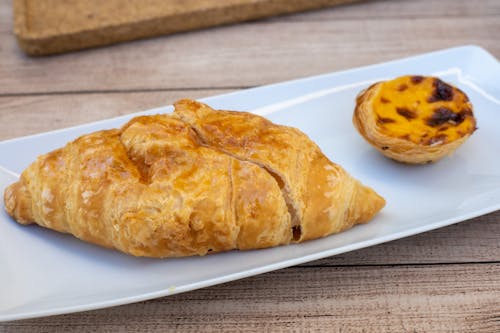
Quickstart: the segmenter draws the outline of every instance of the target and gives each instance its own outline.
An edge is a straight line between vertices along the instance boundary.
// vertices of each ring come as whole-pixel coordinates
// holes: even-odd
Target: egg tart
[[[406,163],[421,164],[434,162],[453,152],[476,130],[476,122],[473,112],[473,108],[466,94],[459,89],[435,77],[408,75],[391,80],[376,83],[360,93],[357,97],[353,120],[354,125],[361,135],[373,146],[384,155],[394,160]]]

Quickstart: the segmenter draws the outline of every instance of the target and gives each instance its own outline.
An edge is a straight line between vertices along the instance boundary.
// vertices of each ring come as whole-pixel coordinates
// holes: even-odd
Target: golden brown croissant
[[[321,237],[344,230],[358,223],[367,222],[385,205],[384,199],[347,174],[341,167],[329,161],[306,135],[293,128],[276,125],[261,117],[246,113],[214,110],[206,105],[190,100],[176,102],[174,114],[135,117],[121,129],[95,132],[81,137],[62,148],[41,156],[23,172],[19,181],[9,186],[4,193],[5,206],[8,213],[23,225],[33,223],[62,232],[70,233],[83,240],[138,256],[163,257],[198,255],[226,250],[264,248]]]

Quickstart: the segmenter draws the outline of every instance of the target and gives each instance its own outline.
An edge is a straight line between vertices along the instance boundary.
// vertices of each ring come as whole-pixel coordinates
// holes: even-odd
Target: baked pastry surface
[[[19,180],[5,190],[4,199],[7,212],[21,224],[36,224],[59,231],[72,234],[80,239],[137,256],[164,257],[198,255],[235,249],[252,249],[276,246],[321,237],[344,230],[356,224],[369,221],[384,205],[385,201],[371,189],[362,185],[339,166],[329,161],[306,135],[293,128],[276,125],[261,117],[247,113],[214,110],[204,104],[189,100],[181,100],[175,104],[175,113],[136,117],[120,129],[101,131],[82,136],[64,147],[41,156],[24,171]]]
[[[466,140],[476,130],[476,124],[471,103],[465,93],[435,77],[411,76],[404,76],[388,81],[376,83],[358,95],[353,118],[353,123],[361,135],[372,145],[384,155],[397,161],[409,163],[428,163],[436,161],[452,152]]]

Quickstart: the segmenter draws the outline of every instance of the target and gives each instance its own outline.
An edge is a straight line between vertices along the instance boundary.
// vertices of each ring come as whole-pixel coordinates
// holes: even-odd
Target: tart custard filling
[[[404,76],[381,83],[380,87],[372,102],[376,124],[380,132],[393,137],[411,141],[416,144],[432,146],[448,143],[458,139],[475,131],[476,127],[476,122],[473,115],[472,106],[467,96],[459,89],[450,85],[435,77],[413,76]]]

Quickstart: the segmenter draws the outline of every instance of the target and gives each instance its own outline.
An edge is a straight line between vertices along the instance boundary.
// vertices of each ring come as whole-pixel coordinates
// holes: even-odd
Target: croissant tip
[[[377,213],[383,209],[386,205],[386,200],[381,196],[378,193],[374,192],[376,196],[376,197],[374,200],[374,204],[376,209],[376,213]]]
[[[4,203],[6,212],[12,217],[20,224],[32,224],[32,215],[29,195],[27,195],[27,190],[24,184],[20,180],[10,185],[5,189],[4,194]]]
[[[386,200],[371,188],[363,185],[357,193],[354,206],[357,211],[355,215],[355,223],[365,223],[369,221],[378,213],[384,208],[386,204]]]
[[[15,209],[15,206],[16,200],[14,192],[14,188],[17,183],[13,183],[6,188],[4,192],[4,200],[5,210],[6,210],[8,214],[12,216]]]

